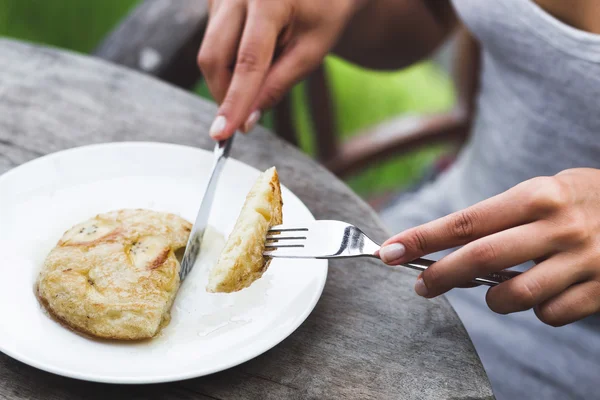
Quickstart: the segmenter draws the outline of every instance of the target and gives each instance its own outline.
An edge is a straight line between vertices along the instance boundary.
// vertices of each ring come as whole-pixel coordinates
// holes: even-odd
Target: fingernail
[[[246,121],[244,125],[244,132],[248,132],[253,129],[256,124],[259,120],[261,116],[261,112],[259,110],[255,110],[257,111],[252,112]]]
[[[425,297],[428,295],[428,289],[424,282],[423,278],[418,278],[415,284],[414,289],[416,293],[420,296]]]
[[[226,125],[227,121],[225,117],[220,115],[221,116],[217,116],[210,128],[209,135],[214,138],[220,134],[224,129]]]
[[[382,247],[379,252],[380,257],[382,261],[386,263],[390,263],[395,261],[401,258],[405,254],[406,250],[404,245],[398,243],[394,243],[389,245]]]

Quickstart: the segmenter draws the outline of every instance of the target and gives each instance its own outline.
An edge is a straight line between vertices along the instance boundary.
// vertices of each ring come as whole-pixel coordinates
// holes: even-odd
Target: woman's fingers
[[[235,58],[244,23],[246,12],[244,6],[241,2],[221,4],[211,17],[198,56],[198,64],[202,72],[203,76],[214,99],[219,103],[224,99],[230,84],[232,73],[230,68]]]
[[[585,282],[574,285],[562,293],[544,302],[534,309],[537,316],[542,322],[555,327],[562,326],[579,320],[596,313],[600,312],[600,280],[590,280]]]
[[[490,309],[501,314],[505,314],[527,310],[536,306],[558,295],[573,285],[586,280],[590,277],[591,269],[585,266],[585,261],[569,253],[561,253],[535,266],[524,273],[491,289],[487,293],[486,300]]]
[[[521,264],[549,253],[553,251],[553,242],[547,225],[541,221],[505,230],[485,237],[470,243],[443,258],[423,272],[422,277],[423,282],[418,282],[415,289],[420,289],[418,293],[426,297],[435,297],[455,287],[464,285],[476,278]]]
[[[401,233],[387,240],[380,251],[381,259],[388,264],[395,265],[418,258],[431,253],[460,246],[485,236],[534,221],[554,208],[560,206],[560,197],[555,196],[556,187],[555,178],[536,178],[518,185],[501,194],[488,199],[466,209]]]
[[[311,38],[309,34],[304,36],[297,38],[287,44],[285,50],[273,66],[268,75],[263,85],[256,102],[253,107],[253,110],[259,110],[268,109],[276,105],[288,90],[298,81],[307,75],[320,64],[326,53],[326,46],[319,42],[318,38]]]
[[[529,222],[530,218],[527,213],[525,208],[517,196],[507,192],[445,217],[405,231],[391,238],[385,242],[380,252],[383,261],[392,265],[411,260],[439,251],[460,246],[485,236]],[[386,247],[393,244],[397,245],[391,248]],[[388,249],[395,250],[391,253]]]
[[[261,110],[273,106],[294,83],[315,68],[342,32],[344,26],[361,6],[362,2],[344,0],[331,2],[287,0],[209,0],[211,19],[206,37],[198,58],[198,62],[206,78],[208,86],[220,106],[217,116],[210,129],[211,136],[218,141],[230,137],[237,128],[247,132],[259,119]],[[272,65],[274,57],[281,58],[277,65]]]
[[[287,5],[276,2],[252,2],[249,7],[248,14],[241,41],[231,82],[219,109],[217,117],[211,128],[211,136],[219,141],[229,137],[246,122],[251,112],[251,107],[255,102],[271,64],[279,34],[291,16],[291,11]]]

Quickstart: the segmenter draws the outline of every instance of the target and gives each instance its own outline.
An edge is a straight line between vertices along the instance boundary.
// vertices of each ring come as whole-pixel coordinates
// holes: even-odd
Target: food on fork
[[[238,291],[249,286],[256,280],[260,278],[267,269],[270,261],[263,256],[267,232],[271,226],[282,224],[282,202],[280,185],[277,170],[273,167],[260,175],[248,195],[232,232],[229,236],[217,263],[210,273],[207,291],[228,293]]]
[[[121,210],[99,215],[75,226],[66,232],[47,257],[37,282],[37,293],[41,302],[51,315],[72,329],[96,337],[109,339],[136,340],[154,337],[170,320],[170,310],[180,285],[179,271],[181,266],[174,252],[185,247],[191,228],[190,222],[172,214],[137,209],[133,210]]]

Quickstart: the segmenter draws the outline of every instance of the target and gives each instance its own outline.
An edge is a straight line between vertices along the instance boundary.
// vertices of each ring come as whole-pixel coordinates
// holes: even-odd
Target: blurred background
[[[332,56],[328,57],[323,67],[334,116],[335,136],[342,143],[376,126],[398,116],[439,112],[452,109],[455,99],[452,82],[448,75],[446,63],[443,55],[434,60],[430,60],[398,72],[378,72],[363,70]],[[83,53],[92,53],[112,31],[135,9],[144,1],[137,0],[0,0],[0,35],[62,48]],[[343,176],[353,190],[376,206],[391,195],[405,190],[416,185],[429,175],[439,159],[448,151],[447,145],[429,145],[412,151],[371,163],[366,167]],[[309,155],[317,157],[319,145],[315,139],[315,125],[311,115],[305,82],[294,88],[289,98],[291,119],[299,147]],[[199,96],[211,98],[201,79],[190,88]],[[273,113],[268,113],[261,122],[269,128],[275,128]]]

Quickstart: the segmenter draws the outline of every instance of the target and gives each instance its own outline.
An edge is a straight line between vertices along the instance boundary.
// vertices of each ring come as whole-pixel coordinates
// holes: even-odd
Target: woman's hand
[[[522,183],[507,191],[464,210],[396,235],[384,243],[380,256],[388,264],[395,265],[438,251],[464,245],[463,247],[440,260],[419,276],[414,290],[420,295],[431,299],[455,287],[466,285],[473,279],[533,260],[537,265],[524,273],[489,290],[486,298],[489,308],[498,313],[505,314],[534,308],[537,316],[541,321],[553,326],[565,325],[600,311],[600,169],[572,169],[564,171],[553,177],[540,177]]]
[[[198,57],[198,63],[213,96],[220,105],[218,115],[211,128],[211,136],[218,140],[227,139],[238,129],[248,131],[259,119],[261,110],[273,106],[293,84],[319,65],[340,34],[346,23],[363,0],[210,0],[210,20]]]

